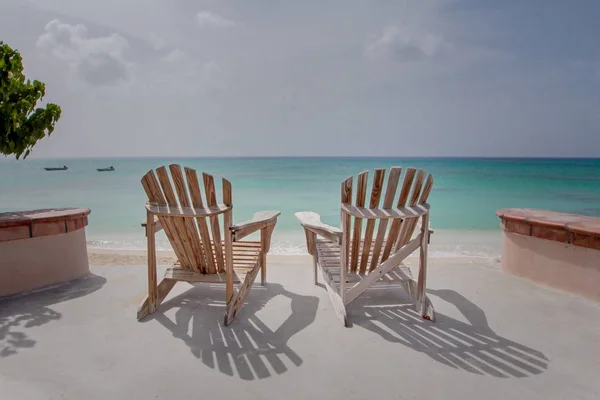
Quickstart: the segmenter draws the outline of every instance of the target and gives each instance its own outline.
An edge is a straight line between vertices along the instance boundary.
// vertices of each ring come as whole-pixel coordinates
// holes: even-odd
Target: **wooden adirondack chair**
[[[138,319],[155,312],[177,281],[195,283],[199,282],[225,285],[226,308],[224,324],[228,325],[242,306],[257,275],[261,269],[261,285],[266,283],[266,255],[269,251],[271,236],[280,211],[267,211],[256,213],[252,220],[232,226],[232,195],[231,184],[226,179],[222,179],[223,201],[218,204],[213,176],[202,173],[205,198],[203,202],[196,170],[185,168],[185,181],[181,166],[169,165],[172,182],[165,166],[150,171],[140,180],[149,200],[146,204],[147,218],[145,223],[148,249],[148,296],[142,303],[138,311]],[[164,230],[179,262],[167,270],[161,282],[157,286],[155,235],[160,229]],[[260,241],[240,241],[245,237],[260,229]]]
[[[321,222],[319,215],[313,212],[299,212],[295,214],[305,231],[308,251],[313,257],[315,285],[320,268],[335,312],[347,327],[347,306],[369,288],[375,285],[401,284],[415,302],[417,310],[425,319],[434,320],[435,316],[433,307],[425,292],[427,261],[427,252],[430,234],[429,225],[429,206],[426,202],[433,185],[433,177],[420,170],[407,168],[397,201],[396,194],[402,169],[394,166],[389,172],[382,207],[379,208],[386,173],[386,169],[376,169],[372,180],[369,204],[365,207],[368,179],[368,171],[358,175],[355,202],[353,206],[353,177],[346,178],[341,187],[341,230]],[[418,280],[414,280],[409,269],[403,265],[403,259],[420,248]],[[419,221],[421,218],[420,231],[416,237],[412,238]]]

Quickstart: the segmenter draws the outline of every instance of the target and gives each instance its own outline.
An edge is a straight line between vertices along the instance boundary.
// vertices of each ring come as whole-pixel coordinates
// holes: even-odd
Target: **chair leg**
[[[164,278],[162,280],[156,288],[156,300],[152,308],[149,294],[141,303],[138,309],[137,318],[139,321],[146,316],[151,314],[155,312],[160,306],[162,302],[175,285],[177,281],[172,279]]]
[[[335,314],[345,327],[348,327],[346,307],[341,297],[340,293],[338,293],[334,287],[336,285],[328,278],[327,274],[323,273],[324,283],[331,301]]]
[[[435,311],[432,303],[427,295],[423,294],[422,299],[416,302],[417,310],[421,315],[425,319],[434,322],[435,320]]]
[[[429,216],[427,213],[423,218],[421,232],[422,236],[422,240],[420,248],[419,261],[419,271],[416,290],[416,302],[417,310],[421,315],[425,319],[433,321],[435,320],[435,315],[433,306],[426,294],[427,262],[429,238]]]
[[[238,291],[236,291],[231,300],[227,303],[225,316],[224,317],[224,325],[226,326],[230,324],[233,320],[238,312],[241,308],[244,303],[247,296],[258,274],[261,265],[258,261],[253,268],[246,276],[244,281],[241,285]]]
[[[267,266],[266,254],[263,249],[263,251],[261,251],[260,259],[261,269],[261,286],[265,286],[266,282]]]
[[[313,260],[314,278],[314,284],[317,285],[318,285],[318,262],[317,258],[313,256]]]
[[[158,290],[157,283],[157,267],[155,241],[155,228],[154,215],[149,211],[147,211],[146,233],[147,239],[147,263],[148,285],[148,294],[146,298],[142,303],[138,312],[138,320],[149,314],[153,313],[157,307]]]

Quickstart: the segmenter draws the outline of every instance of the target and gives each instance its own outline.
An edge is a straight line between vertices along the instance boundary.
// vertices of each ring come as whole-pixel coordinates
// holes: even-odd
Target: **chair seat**
[[[244,281],[246,275],[256,264],[259,259],[261,250],[261,243],[258,241],[241,241],[232,243],[233,253],[234,283],[240,283]],[[201,282],[219,284],[225,284],[226,280],[226,272],[210,274],[204,274],[194,270],[183,268],[178,260],[172,267],[167,269],[163,277],[180,281]],[[214,243],[211,242],[214,249]]]
[[[319,239],[316,243],[316,247],[318,254],[319,263],[322,269],[335,284],[340,283],[340,260],[341,246],[336,243],[326,240]],[[398,269],[393,270],[389,273],[383,276],[377,281],[377,285],[384,285],[397,284],[412,279],[412,275],[409,268],[401,264]],[[353,284],[362,280],[369,275],[368,271],[362,274],[358,272],[347,272],[345,282]],[[372,244],[369,251],[368,264],[370,266],[374,245]],[[384,240],[382,247],[386,246]],[[351,285],[346,288],[351,289]]]

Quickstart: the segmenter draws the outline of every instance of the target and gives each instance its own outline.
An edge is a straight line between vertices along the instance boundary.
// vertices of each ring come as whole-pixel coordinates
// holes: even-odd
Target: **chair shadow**
[[[481,375],[487,375],[500,378],[523,378],[540,374],[548,369],[549,359],[541,352],[498,335],[492,330],[482,309],[454,290],[427,290],[429,295],[434,295],[454,305],[466,319],[468,324],[436,312],[436,322],[425,321],[416,311],[413,304],[389,305],[391,293],[384,293],[393,290],[389,289],[380,290],[356,300],[350,308],[351,318],[355,324],[376,333],[388,341],[402,344],[427,355],[433,359],[450,367]],[[403,288],[394,288],[393,292],[397,302],[398,293]]]
[[[237,376],[244,380],[251,380],[268,378],[274,374],[280,375],[286,372],[290,361],[296,368],[303,363],[302,358],[287,344],[290,338],[310,325],[314,322],[319,302],[319,297],[298,294],[286,291],[281,284],[269,283],[264,287],[254,286],[248,296],[247,300],[232,323],[228,326],[222,325],[226,306],[224,288],[200,284],[185,292],[163,303],[160,307],[149,319],[155,319],[189,347],[193,355],[200,359],[207,367],[218,370],[227,376]],[[291,313],[283,323],[274,331],[256,315],[270,300],[280,295],[291,299]],[[177,308],[173,320],[165,314],[173,308]]]
[[[24,329],[43,325],[61,318],[62,314],[50,308],[51,305],[85,296],[98,290],[106,283],[106,279],[98,275],[90,274],[90,275],[53,287],[29,294],[9,296],[0,299],[0,358],[7,357],[18,353],[20,349],[31,348],[37,343],[25,333]]]

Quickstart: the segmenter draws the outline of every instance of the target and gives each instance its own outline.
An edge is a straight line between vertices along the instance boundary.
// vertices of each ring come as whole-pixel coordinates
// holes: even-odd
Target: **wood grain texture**
[[[167,204],[164,194],[163,194],[155,174],[154,171],[149,171],[142,179],[142,185],[146,193],[149,200],[157,204],[166,206]],[[163,228],[168,239],[178,259],[184,258],[183,254],[184,250],[178,239],[177,233],[168,218],[162,217],[158,217],[160,224]]]
[[[408,205],[412,207],[417,205],[421,196],[426,174],[423,170],[418,170],[416,175],[416,179],[413,186],[413,190]],[[398,248],[402,246],[409,241],[418,222],[417,220],[404,220],[404,223],[408,225],[407,229],[403,231],[401,235],[399,235],[393,248]]]
[[[379,207],[383,193],[386,170],[375,169],[368,206],[365,206],[368,177],[366,171],[358,175],[356,197],[353,205],[352,196],[352,176],[341,184],[341,241],[338,229],[322,223],[318,214],[310,212],[296,213],[305,230],[308,251],[313,256],[314,280],[317,284],[317,271],[321,270],[336,315],[346,324],[347,316],[346,309],[349,304],[371,287],[377,287],[381,284],[403,287],[414,301],[417,309],[427,319],[433,319],[433,305],[425,294],[426,260],[428,235],[429,204],[425,203],[433,185],[433,178],[422,171],[414,168],[406,169],[395,207],[394,203],[402,171],[400,167],[392,167],[389,172],[382,208]],[[413,278],[408,268],[403,267],[404,260],[419,248],[421,273],[418,281]],[[416,238],[409,240],[411,228],[422,217],[428,224]],[[362,235],[362,219],[366,220],[365,231]],[[388,233],[388,223],[391,218],[391,225]]]
[[[209,218],[211,227],[212,235],[215,246],[214,252],[215,258],[215,262],[218,272],[222,272],[225,270],[224,253],[221,243],[221,236],[218,216],[213,216]],[[205,173],[202,174],[204,185],[207,205],[212,206],[217,205],[216,193],[213,176]]]
[[[397,208],[405,207],[416,172],[416,168],[407,168],[405,174],[403,183],[397,203]],[[387,241],[382,256],[381,261],[385,261],[389,256],[393,247],[397,240],[403,219],[394,219],[388,233]]]
[[[158,205],[154,203],[148,202],[146,204],[146,208],[156,216],[161,217],[199,218],[203,218],[217,216],[230,210],[231,207],[224,204],[217,204],[213,206],[205,206],[201,208],[188,207],[165,205]]]
[[[360,253],[360,249],[362,229],[362,218],[354,218],[354,222],[352,242],[350,262],[350,269],[353,273],[357,270]],[[356,207],[364,207],[366,199],[366,195],[368,179],[368,172],[366,171],[358,174],[357,184],[356,203]]]
[[[232,300],[234,292],[233,281],[234,266],[233,265],[233,233],[231,232],[232,220],[232,211],[231,210],[223,214],[224,255],[224,260],[227,279],[226,280],[226,301],[229,302]],[[232,205],[232,190],[230,182],[224,178],[222,181],[223,199],[224,203]]]
[[[300,222],[304,229],[334,242],[338,242],[339,243],[342,238],[342,231],[338,228],[329,225],[322,222],[318,213],[312,212],[298,212],[294,214]]]
[[[232,298],[228,303],[226,307],[226,312],[224,318],[224,325],[229,325],[243,305],[248,294],[258,274],[260,267],[260,262],[257,262],[255,266],[246,274],[245,278],[238,291]]]
[[[360,267],[359,269],[360,273],[365,273],[369,256],[375,225],[376,220],[369,219],[366,224],[366,227],[360,262]],[[378,208],[379,206],[386,169],[376,169],[374,174],[371,195],[369,202],[369,208]]]
[[[146,205],[147,215],[145,226],[148,239],[148,295],[138,310],[138,319],[155,311],[177,281],[217,284],[224,284],[226,288],[227,311],[224,322],[229,324],[242,306],[260,269],[262,283],[266,282],[266,254],[269,250],[273,230],[280,212],[276,211],[256,213],[254,219],[232,229],[232,192],[231,183],[223,178],[223,204],[218,204],[212,175],[202,174],[206,202],[203,202],[201,186],[196,171],[185,168],[185,179],[181,166],[172,163],[169,167],[170,176],[165,166],[157,168],[156,174],[152,170],[142,178],[142,184],[149,200]],[[156,273],[156,250],[155,235],[157,224],[162,225],[177,256],[178,260],[174,267],[167,269],[164,279],[157,286]],[[243,241],[234,241],[235,230],[261,230],[261,242]],[[219,215],[223,215],[223,227],[219,223]],[[241,284],[239,290],[235,290],[234,284]]]
[[[260,264],[261,274],[261,285],[265,287],[267,276],[267,264],[266,255],[268,250],[270,246],[270,243],[272,231],[269,226],[265,228],[261,229],[260,240],[261,238],[261,246],[263,250],[260,255],[260,261],[259,259]]]
[[[281,213],[278,211],[262,211],[254,214],[252,219],[244,222],[233,225],[230,228],[230,230],[233,234],[234,240],[237,241],[259,230],[261,230],[276,223],[277,218]]]
[[[155,308],[158,308],[162,302],[178,281],[166,278],[163,278],[157,287],[157,296]],[[150,310],[149,297],[147,296],[141,303],[138,309],[137,317],[139,321],[140,320],[151,313]]]
[[[196,219],[206,262],[205,270],[209,273],[216,273],[215,258],[211,244],[211,238],[208,227],[207,222],[205,217],[200,217]],[[196,171],[189,168],[185,168],[186,178],[193,207],[200,208],[204,208],[200,186]]]
[[[224,204],[231,206],[232,204],[232,189],[231,182],[224,178],[222,180],[223,201]]]
[[[352,176],[343,181],[341,187],[341,200],[342,204],[352,204],[353,180]],[[349,229],[351,225],[351,216],[341,213],[341,217],[342,221],[340,225],[345,226]],[[351,248],[350,247],[350,234],[345,233],[343,237],[347,249]],[[349,259],[348,257],[349,253],[348,250],[345,254],[345,258],[341,260],[347,268],[349,265]]]
[[[353,301],[373,284],[381,277],[400,265],[405,258],[419,248],[421,241],[420,235],[419,237],[410,242],[395,253],[385,261],[378,265],[378,267],[348,291],[344,300],[344,304],[347,305]]]
[[[190,259],[193,259],[195,263],[195,270],[198,270],[204,273],[206,272],[206,264],[205,257],[197,227],[193,217],[186,217],[184,220],[184,225],[190,241],[191,250]],[[179,205],[182,207],[191,207],[191,203],[188,196],[186,185],[180,165],[172,164],[169,167],[173,181],[179,200]]]
[[[148,291],[148,312],[153,313],[157,307],[157,276],[156,253],[155,241],[154,222],[154,216],[149,212],[147,212],[147,224],[149,233],[147,243]]]
[[[397,188],[402,169],[398,167],[392,167],[390,170],[386,192],[383,203],[383,208],[388,208],[392,207],[394,199],[396,195]],[[385,239],[388,223],[388,219],[379,221],[379,224],[376,238],[373,250],[373,254],[369,271],[373,271],[379,262],[381,251]]]
[[[199,266],[195,262],[195,258],[192,253],[191,246],[191,238],[184,221],[180,218],[170,217],[163,217],[170,222],[169,223],[175,240],[182,249],[181,259],[180,260],[184,268],[199,270]],[[171,183],[168,173],[164,165],[156,169],[156,172],[168,206],[175,207],[179,207],[179,205],[173,189]]]

